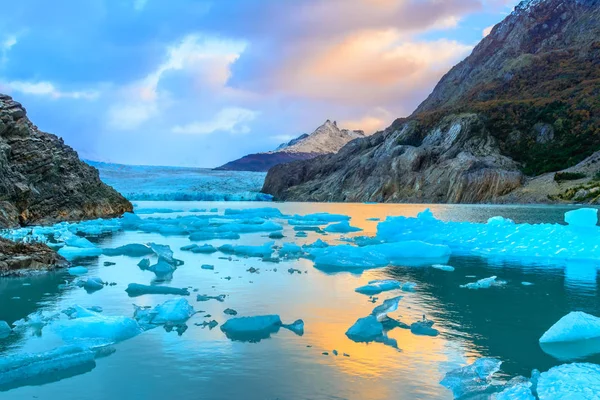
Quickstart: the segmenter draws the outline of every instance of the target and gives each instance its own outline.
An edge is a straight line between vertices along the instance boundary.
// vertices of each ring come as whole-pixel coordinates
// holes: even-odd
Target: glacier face
[[[272,196],[260,193],[266,174],[261,172],[225,171],[198,168],[124,165],[91,161],[85,161],[99,170],[101,181],[113,187],[129,200],[150,200],[199,201],[270,201]]]

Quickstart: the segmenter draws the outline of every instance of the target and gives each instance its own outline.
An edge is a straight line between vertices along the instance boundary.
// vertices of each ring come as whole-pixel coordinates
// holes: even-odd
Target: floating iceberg
[[[189,236],[189,240],[194,241],[201,241],[221,239],[226,240],[235,240],[240,239],[240,235],[238,233],[230,232],[212,232],[208,231],[206,232],[202,231],[198,231],[190,234]]]
[[[290,220],[296,222],[289,225],[299,225],[303,222],[307,222],[310,224],[318,225],[317,221],[318,222],[327,223],[336,222],[349,221],[351,217],[344,215],[339,214],[321,213],[313,213],[315,214],[299,215],[294,215]]]
[[[455,270],[455,268],[451,266],[447,265],[439,264],[436,264],[432,265],[432,268],[448,272],[451,272]]]
[[[32,385],[52,382],[79,374],[91,371],[96,365],[94,359],[95,353],[89,349],[77,346],[68,345],[43,353],[33,353],[17,354],[0,358],[0,391],[6,390],[26,385]]]
[[[565,364],[551,368],[549,371],[540,374],[537,385],[537,393],[540,400],[567,399],[598,399],[600,391],[600,365],[588,363],[573,363],[571,364]]]
[[[375,307],[372,312],[371,315],[376,317],[377,321],[381,321],[387,318],[387,314],[397,310],[399,302],[402,298],[402,296],[398,296],[393,298],[387,299],[380,305]]]
[[[277,315],[266,315],[262,316],[242,317],[230,319],[221,326],[221,329],[229,339],[238,341],[259,342],[260,340],[269,338],[271,334],[278,332],[282,324],[280,317]]]
[[[139,260],[141,261],[137,264],[140,269],[145,270],[149,268],[151,264],[150,261],[151,260],[147,258],[143,258],[145,259]]]
[[[60,318],[60,314],[49,311],[40,310],[30,314],[24,318],[16,321],[13,324],[16,330],[20,330],[30,328],[39,333],[42,329],[45,326],[54,320]]]
[[[301,319],[299,319],[290,324],[282,324],[282,327],[289,330],[293,332],[297,335],[299,336],[303,336],[304,332],[304,321]]]
[[[99,290],[104,288],[105,283],[101,278],[92,276],[92,277],[83,278],[79,278],[75,283],[76,286],[83,287],[86,291],[91,292]]]
[[[96,248],[84,248],[68,246],[64,246],[58,250],[58,254],[62,256],[68,260],[72,260],[76,258],[92,257],[96,257],[102,255],[102,249]]]
[[[389,217],[378,225],[376,237],[387,242],[394,242],[410,240],[421,240],[428,243],[448,245],[455,254],[476,255],[490,257],[551,259],[562,262],[566,260],[600,260],[600,247],[595,245],[600,241],[600,227],[593,226],[597,218],[595,211],[582,211],[568,212],[568,226],[557,224],[516,224],[506,219],[492,218],[487,224],[464,222],[445,222],[435,219],[429,210],[419,213],[418,218],[398,217]]]
[[[70,275],[82,275],[87,273],[88,271],[88,269],[82,266],[77,266],[75,267],[71,267],[67,270]]]
[[[423,318],[423,320],[415,322],[416,323],[411,324],[410,329],[412,333],[416,335],[431,336],[436,336],[440,333],[436,329],[431,327],[434,325],[434,321]]]
[[[586,340],[600,338],[600,318],[580,311],[574,311],[564,316],[544,333],[538,342],[542,343],[573,342]]]
[[[96,248],[96,245],[92,243],[87,239],[79,236],[73,235],[65,240],[65,244],[68,246],[80,248]]]
[[[565,213],[565,222],[570,226],[584,228],[596,227],[598,223],[598,210],[594,208],[584,208],[576,210],[570,211]]]
[[[277,231],[269,233],[268,237],[271,239],[282,239],[284,236],[282,232],[280,231]]]
[[[323,248],[329,247],[329,244],[320,239],[317,239],[316,241],[310,244],[304,244],[302,247],[306,249]]]
[[[196,300],[200,302],[207,301],[213,299],[223,303],[224,299],[225,301],[226,295],[222,294],[221,295],[211,296],[204,294],[202,295],[197,295],[197,299]]]
[[[210,254],[216,252],[217,250],[214,246],[207,244],[205,244],[201,246],[197,246],[191,249],[192,254],[193,253],[197,253]]]
[[[352,340],[356,342],[369,342],[374,341],[379,338],[383,335],[383,327],[382,323],[378,321],[376,316],[370,315],[359,319],[346,331],[346,336]]]
[[[496,280],[497,276],[491,276],[493,277],[485,278],[481,279],[475,282],[469,283],[464,285],[460,285],[461,288],[474,289],[485,289],[497,286],[502,286],[507,282]]]
[[[11,327],[9,325],[6,321],[0,320],[0,339],[3,338],[7,337],[12,331]]]
[[[178,288],[162,286],[152,286],[134,283],[130,283],[127,288],[126,291],[130,297],[134,297],[146,294],[163,294],[182,295],[186,296],[190,294],[187,288]]]
[[[159,260],[158,262],[146,268],[148,270],[154,273],[159,281],[170,280],[174,271],[176,270],[176,267],[170,264],[163,260]]]
[[[241,255],[239,256],[258,257],[270,257],[273,251],[272,248],[274,246],[274,242],[269,242],[260,246],[240,245],[235,245],[227,244],[219,247],[218,250],[223,253]]]
[[[180,209],[160,208],[142,208],[140,209],[135,209],[135,213],[140,215],[147,214],[168,213],[176,213],[185,211]]]
[[[332,224],[323,229],[325,230],[323,231],[330,233],[349,233],[353,232],[362,231],[362,229],[357,227],[351,226],[348,221],[344,221],[334,224]]]
[[[194,309],[185,298],[178,298],[169,300],[152,308],[152,309],[135,306],[134,319],[138,321],[140,324],[147,325],[178,324],[177,323],[185,323],[194,313]]]
[[[297,257],[303,253],[304,251],[302,247],[293,243],[284,243],[281,249],[279,249],[279,254],[280,256]]]
[[[133,257],[139,257],[154,254],[153,250],[148,246],[143,244],[132,243],[115,248],[111,248],[103,249],[103,254],[110,256],[118,256],[123,255]]]
[[[367,295],[371,295],[378,294],[382,292],[391,290],[400,289],[402,283],[398,281],[394,280],[375,280],[370,282],[366,285],[362,286],[355,289],[356,292]]]
[[[485,392],[490,388],[492,381],[490,377],[499,370],[502,363],[500,360],[492,358],[480,358],[473,363],[467,366],[453,370],[447,373],[440,384],[452,391],[455,399],[480,393]]]
[[[201,269],[210,270],[214,270],[214,265],[204,264],[202,266],[201,264]]]
[[[81,342],[95,346],[99,346],[119,342],[134,337],[143,331],[137,321],[131,318],[120,316],[105,316],[101,314],[88,311],[88,316],[73,319],[53,321],[44,328],[43,332],[50,331],[56,334],[65,342]]]

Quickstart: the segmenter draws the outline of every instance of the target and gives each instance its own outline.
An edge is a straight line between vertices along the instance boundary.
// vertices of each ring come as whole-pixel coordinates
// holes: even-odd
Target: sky
[[[42,130],[60,136],[85,159],[129,164],[215,167],[249,153],[268,151],[298,135],[312,132],[327,119],[336,120],[340,128],[362,129],[369,133],[385,128],[396,118],[407,116],[424,100],[444,73],[469,54],[486,33],[515,7],[516,0],[121,0],[19,0],[0,13],[0,92],[9,94],[27,108],[29,118]]]

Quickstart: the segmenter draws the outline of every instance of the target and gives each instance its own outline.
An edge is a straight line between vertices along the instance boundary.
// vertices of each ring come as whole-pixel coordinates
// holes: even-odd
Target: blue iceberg
[[[126,291],[130,297],[135,297],[140,296],[146,294],[153,294],[176,295],[181,295],[186,296],[190,295],[190,294],[187,288],[178,288],[162,286],[152,286],[134,283],[130,283],[127,288]]]

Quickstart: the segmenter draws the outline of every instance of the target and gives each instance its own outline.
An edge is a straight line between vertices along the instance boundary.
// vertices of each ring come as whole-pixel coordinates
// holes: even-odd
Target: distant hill
[[[337,153],[342,147],[352,140],[365,137],[365,132],[358,130],[338,129],[336,122],[327,121],[310,134],[304,134],[294,139],[287,143],[283,143],[274,150],[269,152],[250,154],[215,169],[218,170],[257,171],[265,172],[276,165],[293,161],[310,159],[320,155]]]

